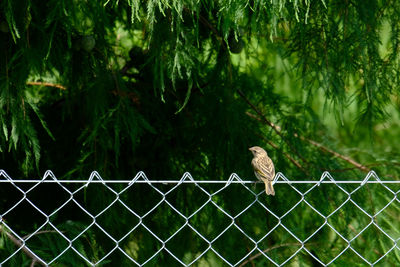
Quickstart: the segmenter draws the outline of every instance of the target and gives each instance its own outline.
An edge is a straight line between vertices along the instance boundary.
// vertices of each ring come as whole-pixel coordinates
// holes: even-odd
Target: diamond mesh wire
[[[41,180],[14,180],[4,171],[0,169],[0,191],[14,196],[0,201],[0,266],[20,266],[24,263],[32,266],[105,265],[122,258],[133,266],[154,265],[173,262],[177,266],[236,266],[272,264],[278,266],[302,263],[307,265],[340,266],[347,262],[364,265],[400,265],[399,241],[400,201],[398,197],[400,181],[383,181],[371,170],[363,180],[336,181],[330,173],[324,172],[318,181],[291,181],[280,172],[275,176],[276,197],[267,197],[258,182],[242,180],[237,174],[232,174],[227,181],[213,181],[195,180],[189,173],[185,173],[180,180],[149,180],[143,172],[139,172],[132,180],[105,180],[96,172],[92,172],[88,180],[59,180],[51,171],[47,171]]]

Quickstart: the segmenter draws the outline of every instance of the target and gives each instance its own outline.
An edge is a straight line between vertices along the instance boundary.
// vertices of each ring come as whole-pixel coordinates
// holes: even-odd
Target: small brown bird
[[[257,178],[265,183],[265,186],[266,194],[274,196],[275,192],[273,187],[272,182],[275,176],[275,170],[274,165],[272,161],[268,156],[267,152],[262,148],[257,146],[255,146],[248,149],[252,152],[252,153],[254,157],[251,163],[253,167],[255,175]]]

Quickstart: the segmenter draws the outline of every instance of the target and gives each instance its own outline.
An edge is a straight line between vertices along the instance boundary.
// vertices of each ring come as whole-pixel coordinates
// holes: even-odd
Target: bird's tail
[[[274,196],[275,194],[275,192],[271,181],[267,181],[269,182],[265,182],[265,187],[266,193],[267,195],[271,195]]]

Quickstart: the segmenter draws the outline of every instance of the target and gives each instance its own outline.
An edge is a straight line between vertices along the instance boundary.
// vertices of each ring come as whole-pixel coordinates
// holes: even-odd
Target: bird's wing
[[[262,157],[257,161],[258,165],[255,169],[256,172],[265,179],[272,181],[275,175],[275,171],[274,166],[271,159],[268,157]]]

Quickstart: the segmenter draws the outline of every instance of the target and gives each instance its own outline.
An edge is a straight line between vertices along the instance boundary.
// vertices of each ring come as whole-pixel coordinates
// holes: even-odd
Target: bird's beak
[[[252,148],[247,149],[250,151],[252,151]]]

